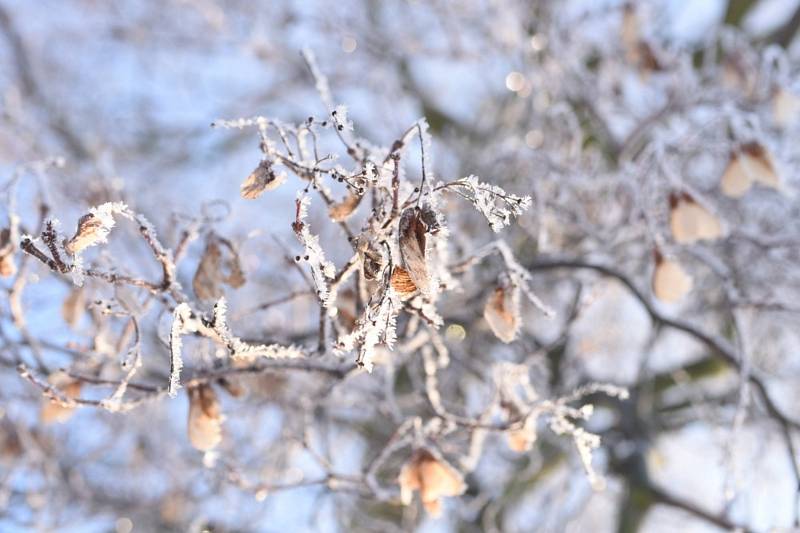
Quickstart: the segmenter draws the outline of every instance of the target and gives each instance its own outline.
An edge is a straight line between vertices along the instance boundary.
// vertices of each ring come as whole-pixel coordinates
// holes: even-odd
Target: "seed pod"
[[[329,215],[332,220],[336,222],[342,222],[349,218],[355,211],[363,197],[350,193],[347,197],[340,202],[332,204],[329,209]]]
[[[683,244],[690,244],[699,240],[710,239],[716,239],[722,236],[722,227],[719,219],[703,206],[698,203],[687,193],[670,195],[670,221],[671,231],[676,242]]]
[[[406,505],[410,504],[414,491],[419,491],[424,508],[431,516],[436,517],[440,516],[442,507],[441,502],[441,497],[460,496],[466,491],[467,486],[460,472],[442,459],[438,458],[426,449],[419,449],[414,452],[409,460],[402,468],[398,478],[401,492],[401,501]]]
[[[106,223],[98,216],[92,213],[90,213],[81,217],[78,222],[78,226],[76,232],[72,238],[64,244],[66,251],[72,255],[76,255],[86,248],[97,244],[104,241],[110,230]]]
[[[511,343],[516,337],[520,327],[519,296],[519,289],[515,286],[507,286],[497,287],[489,296],[484,307],[484,317],[490,326],[495,335],[504,343]]]
[[[69,294],[62,304],[61,312],[64,320],[71,328],[75,328],[77,326],[81,319],[85,310],[85,293],[83,287],[76,287],[71,290]]]
[[[660,300],[669,303],[678,301],[690,291],[692,286],[692,278],[685,271],[678,262],[663,257],[657,250],[655,256],[656,260],[656,264],[653,275],[652,284],[653,291],[656,297]]]
[[[361,259],[362,268],[365,279],[369,280],[373,280],[377,279],[383,269],[384,261],[383,256],[373,242],[366,239],[359,239],[358,246],[358,252]]]
[[[408,273],[411,279],[421,293],[428,296],[430,283],[426,259],[426,239],[427,227],[422,218],[422,210],[417,207],[407,209],[402,213],[399,225],[399,248],[402,260],[402,266]]]
[[[284,173],[278,174],[275,173],[271,162],[267,160],[262,160],[253,172],[251,172],[242,184],[240,188],[241,196],[246,199],[256,199],[266,191],[274,190],[284,182],[286,177]]]
[[[221,251],[218,245],[214,239],[209,239],[207,243],[200,262],[194,276],[192,285],[195,293],[200,300],[218,300],[224,294],[220,285],[221,279]]]
[[[188,429],[188,437],[193,447],[202,451],[209,451],[218,445],[222,438],[221,427],[222,416],[216,394],[210,385],[202,384],[188,388],[189,402]]]
[[[728,165],[721,179],[721,189],[724,194],[731,197],[741,197],[751,188],[754,183],[759,183],[772,188],[779,188],[779,178],[769,152],[760,143],[752,142],[742,146],[738,152],[732,152]]]
[[[418,289],[412,280],[407,270],[397,265],[392,272],[390,280],[391,285],[401,298],[402,299],[410,298]]]

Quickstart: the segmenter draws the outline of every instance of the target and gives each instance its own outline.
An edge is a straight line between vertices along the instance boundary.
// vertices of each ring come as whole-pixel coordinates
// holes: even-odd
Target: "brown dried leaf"
[[[221,412],[216,394],[210,385],[202,384],[188,388],[189,399],[188,436],[193,447],[202,451],[210,450],[217,446],[222,438],[221,424],[222,420]]]
[[[62,316],[64,320],[71,328],[75,328],[78,324],[84,313],[86,305],[85,293],[83,287],[75,287],[70,292],[63,302],[61,310]]]
[[[429,451],[425,449],[419,449],[413,453],[410,459],[402,468],[398,477],[401,493],[401,499],[407,506],[411,501],[413,491],[419,491],[423,506],[430,515],[436,517],[441,514],[441,497],[461,496],[466,490],[467,486],[461,474],[444,460],[436,457]]]
[[[484,309],[484,317],[490,326],[495,335],[504,343],[510,343],[515,339],[520,327],[519,314],[519,296],[517,287],[497,287],[490,295],[486,302]]]
[[[202,257],[194,276],[192,284],[196,296],[201,300],[217,300],[224,295],[220,283],[222,282],[221,263],[221,251],[215,239],[212,238],[207,240],[206,246]]]
[[[61,423],[67,421],[72,415],[74,411],[74,407],[63,405],[56,400],[45,398],[40,411],[40,419],[42,423]],[[81,391],[81,382],[69,377],[65,372],[55,372],[48,378],[48,382],[55,388],[61,391],[64,396],[71,399],[78,398]]]
[[[341,222],[346,220],[353,214],[360,203],[363,196],[359,196],[351,193],[340,202],[332,204],[329,209],[329,215],[332,220],[336,222]]]
[[[720,220],[707,209],[698,203],[686,192],[679,195],[670,195],[670,223],[671,231],[676,242],[683,244],[690,244],[700,240],[709,239],[716,239],[722,236],[722,226]]]
[[[402,300],[410,297],[417,292],[417,288],[407,270],[397,265],[392,272],[390,280],[391,285],[401,298]]]
[[[266,191],[270,191],[275,189],[282,184],[285,179],[285,174],[275,174],[271,162],[263,159],[256,168],[246,179],[242,184],[240,190],[242,197],[246,199],[256,199]]]
[[[430,281],[426,261],[426,239],[427,227],[422,218],[422,210],[416,207],[407,209],[402,213],[399,225],[399,248],[404,268],[417,288],[425,295],[429,294]]]
[[[358,250],[361,260],[364,277],[368,280],[376,280],[383,268],[383,257],[373,242],[366,239],[360,239],[358,245]]]

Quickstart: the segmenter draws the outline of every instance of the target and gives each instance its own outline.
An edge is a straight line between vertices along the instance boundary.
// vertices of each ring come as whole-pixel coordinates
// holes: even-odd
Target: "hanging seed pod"
[[[78,222],[78,226],[76,232],[72,238],[65,243],[65,250],[72,255],[76,255],[86,248],[104,242],[111,228],[107,221],[92,212],[81,217]]]
[[[210,385],[202,384],[188,388],[189,402],[188,429],[188,435],[190,442],[194,448],[203,451],[211,450],[219,444],[222,438],[221,426],[222,418],[218,401],[216,394]]]
[[[397,265],[392,272],[390,280],[391,285],[401,298],[401,299],[405,299],[409,298],[415,294],[417,290],[417,288],[410,276],[407,270]]]
[[[82,287],[74,287],[63,302],[61,310],[62,316],[65,322],[73,329],[77,326],[85,311],[86,307],[86,302],[84,288]]]
[[[348,219],[353,214],[360,203],[363,196],[360,196],[350,193],[347,197],[340,202],[332,204],[329,209],[329,217],[335,222],[342,222]]]
[[[402,265],[415,285],[424,295],[428,295],[430,283],[426,259],[426,239],[427,227],[422,218],[423,211],[418,207],[407,208],[402,214],[399,225],[399,248],[402,260]]]
[[[681,299],[691,290],[693,282],[691,276],[685,272],[681,265],[677,262],[663,257],[657,249],[655,255],[655,260],[656,264],[653,275],[652,282],[652,287],[654,295],[661,301],[669,303],[675,302]]]
[[[412,455],[408,461],[402,468],[398,478],[401,492],[401,499],[404,505],[410,504],[414,491],[418,491],[424,507],[430,516],[437,517],[441,515],[442,506],[441,497],[460,496],[467,490],[462,474],[445,461],[435,456],[429,451],[425,449],[418,449]]]
[[[800,97],[787,89],[782,88],[778,88],[773,92],[772,103],[772,109],[773,121],[779,128],[784,129],[796,123],[800,115]]]
[[[197,297],[201,300],[218,300],[224,294],[220,285],[222,280],[221,269],[221,251],[215,239],[208,239],[207,243],[200,262],[193,278],[192,286]]]
[[[267,160],[262,160],[253,172],[245,179],[240,188],[241,196],[246,199],[256,199],[266,191],[270,191],[275,189],[285,181],[286,177],[283,173],[277,174],[274,170],[271,162]]]
[[[72,415],[74,411],[74,406],[65,405],[57,400],[45,397],[40,412],[40,419],[42,423],[62,423],[68,420]],[[69,376],[64,372],[59,371],[52,374],[48,377],[48,383],[62,393],[64,397],[72,399],[79,397],[81,390],[81,382],[74,379]]]
[[[720,187],[723,193],[728,196],[737,198],[743,196],[756,182],[776,190],[779,186],[779,178],[769,152],[760,143],[752,142],[742,146],[739,151],[731,153],[728,165],[721,179]]]
[[[484,317],[498,339],[505,343],[511,343],[516,337],[520,327],[519,294],[519,289],[508,282],[496,288],[490,295],[484,307]]]
[[[700,240],[713,240],[722,236],[722,227],[719,219],[703,206],[698,203],[687,193],[670,195],[670,224],[672,235],[676,242],[683,244],[690,244]]]

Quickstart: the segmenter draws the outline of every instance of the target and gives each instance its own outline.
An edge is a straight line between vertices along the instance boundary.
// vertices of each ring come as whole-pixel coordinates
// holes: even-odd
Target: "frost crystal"
[[[531,206],[532,201],[530,196],[519,196],[508,193],[500,187],[482,182],[474,174],[447,184],[438,183],[435,189],[452,188],[463,197],[472,203],[479,212],[484,215],[493,231],[498,232],[503,228],[510,225],[512,217],[518,217]]]
[[[319,298],[324,307],[328,306],[330,293],[327,280],[332,279],[335,275],[335,267],[333,263],[327,260],[319,243],[319,236],[311,234],[308,224],[304,221],[307,217],[310,198],[301,191],[297,195],[297,216],[293,228],[298,239],[305,247],[303,259],[310,265],[313,279]]]

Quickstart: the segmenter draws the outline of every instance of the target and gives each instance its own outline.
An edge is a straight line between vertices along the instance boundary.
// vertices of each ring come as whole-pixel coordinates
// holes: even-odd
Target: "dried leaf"
[[[417,288],[425,295],[429,294],[430,284],[426,258],[426,239],[427,227],[422,218],[422,210],[416,207],[407,209],[402,213],[399,225],[399,248],[404,268]]]
[[[332,204],[329,209],[329,215],[332,220],[336,222],[343,222],[353,214],[360,203],[363,196],[360,196],[350,193],[347,197],[340,202]]]
[[[670,196],[670,221],[671,231],[676,242],[683,244],[690,244],[699,240],[710,239],[716,239],[722,236],[722,226],[719,219],[703,206],[698,203],[686,192],[679,195],[674,194]]]
[[[64,301],[61,310],[63,319],[71,328],[75,328],[80,321],[86,308],[85,293],[83,287],[75,287],[70,292]]]
[[[222,418],[216,394],[210,385],[202,384],[188,388],[189,400],[188,433],[189,439],[193,447],[202,451],[211,450],[219,444],[222,438],[221,426]]]
[[[653,291],[656,297],[662,301],[670,303],[678,301],[690,291],[693,283],[691,276],[689,276],[678,262],[662,257],[657,251],[656,256],[656,265],[653,276],[652,283]]]
[[[61,423],[67,421],[72,415],[75,407],[63,405],[56,400],[45,398],[40,413],[40,419],[42,423]],[[73,399],[79,397],[81,390],[81,382],[73,379],[63,372],[55,372],[48,378],[48,382],[55,388],[59,390],[67,398]]]
[[[484,309],[484,317],[490,326],[495,335],[504,343],[511,343],[516,337],[520,327],[519,310],[519,291],[517,287],[509,286],[504,287],[502,286],[496,288],[489,297],[486,302]]]
[[[242,197],[246,199],[256,199],[266,191],[274,190],[284,182],[286,177],[284,173],[276,174],[270,161],[262,160],[256,168],[246,179],[242,184],[240,190]]]
[[[397,265],[392,272],[390,282],[394,289],[402,299],[407,299],[417,292],[417,288],[407,270]]]
[[[426,511],[433,517],[438,517],[441,513],[441,497],[459,496],[466,491],[467,486],[461,474],[444,460],[436,457],[429,451],[425,449],[419,449],[413,453],[409,460],[402,468],[398,478],[398,482],[400,486],[402,502],[407,505],[411,502],[413,491],[418,491]]]
[[[362,269],[365,279],[369,280],[373,280],[377,279],[383,269],[384,259],[378,248],[371,240],[365,239],[360,239],[358,243],[358,251],[361,261]]]

